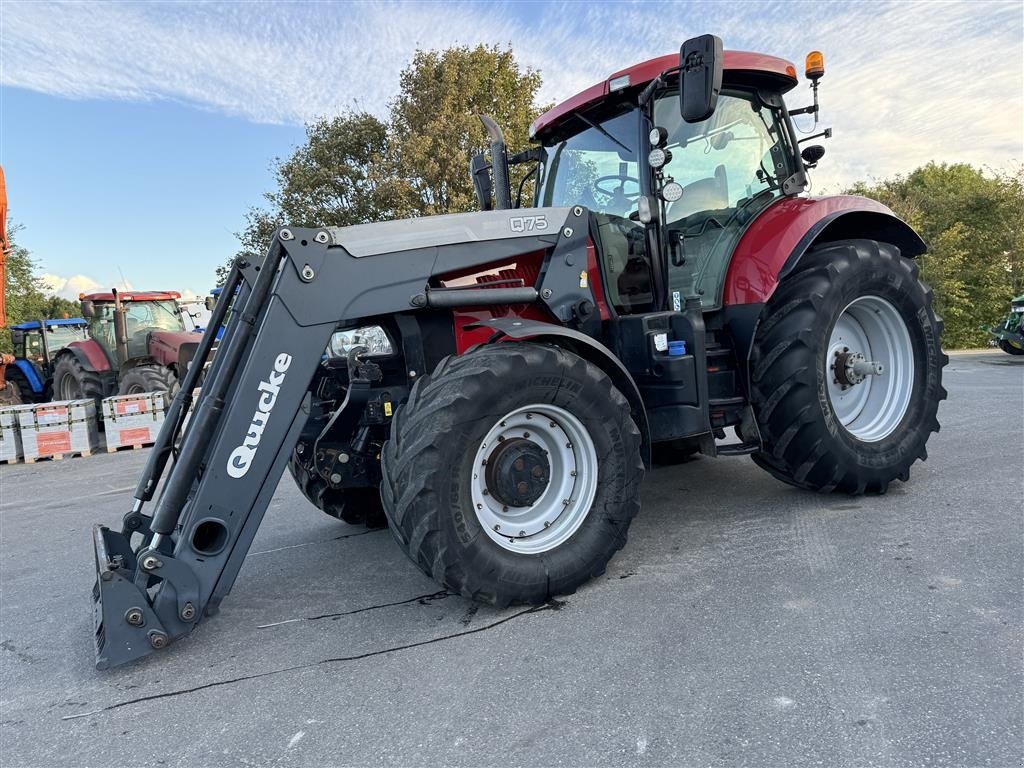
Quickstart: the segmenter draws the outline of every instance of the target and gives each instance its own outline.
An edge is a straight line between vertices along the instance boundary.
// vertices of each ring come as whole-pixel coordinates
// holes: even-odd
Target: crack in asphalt
[[[421,595],[399,601],[372,605],[346,611],[312,616],[295,618],[262,625],[257,625],[256,629],[263,629],[293,623],[307,621],[314,621],[351,615],[388,607],[398,606],[416,602],[420,602],[444,599],[452,595],[446,589],[435,592]]]
[[[371,529],[354,533],[341,535],[333,537],[331,539],[306,542],[253,552],[248,552],[247,557],[257,556],[295,548],[299,548],[323,543],[326,541],[334,541],[347,539],[379,532],[387,529]]]
[[[565,606],[563,602],[553,600],[543,605],[530,607],[485,625],[429,639],[355,655],[334,657],[219,681],[207,683],[189,688],[143,696],[107,705],[91,711],[63,716],[61,720],[79,719],[149,701],[175,697],[208,689],[314,667],[338,663],[356,661],[438,643],[490,630],[521,617],[550,610],[558,610]]]

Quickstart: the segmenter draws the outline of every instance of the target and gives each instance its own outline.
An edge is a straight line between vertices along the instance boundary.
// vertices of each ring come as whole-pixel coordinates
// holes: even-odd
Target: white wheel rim
[[[864,442],[877,442],[892,434],[900,424],[909,406],[915,377],[913,346],[908,328],[898,310],[887,300],[871,295],[860,297],[845,307],[833,327],[825,357],[825,370],[831,407],[840,424],[854,437]],[[847,361],[859,359],[880,364],[882,373],[864,375],[860,380],[848,372]]]
[[[484,437],[476,452],[470,484],[472,501],[477,518],[488,537],[504,549],[523,554],[537,554],[549,551],[561,545],[579,529],[590,511],[597,490],[598,460],[595,446],[582,422],[565,409],[550,404],[535,404],[514,410],[497,421]],[[549,465],[549,481],[537,500],[526,506],[514,506],[504,502],[488,487],[487,467],[501,444],[508,439],[525,439],[542,451]]]

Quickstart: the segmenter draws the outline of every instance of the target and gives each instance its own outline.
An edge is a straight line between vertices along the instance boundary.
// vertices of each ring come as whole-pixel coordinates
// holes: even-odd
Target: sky
[[[15,236],[39,261],[52,289],[71,298],[91,288],[125,285],[203,295],[213,286],[214,270],[234,253],[246,210],[273,188],[272,162],[303,142],[304,123],[357,108],[385,117],[402,71],[417,50],[482,43],[511,46],[519,62],[543,75],[540,103],[557,102],[635,62],[677,51],[683,39],[710,31],[722,37],[726,48],[775,54],[801,65],[808,50],[823,50],[827,69],[820,88],[822,126],[834,127],[825,158],[813,175],[815,192],[834,192],[857,180],[889,177],[933,160],[1000,168],[1016,167],[1024,158],[1024,3],[1012,2],[723,2],[524,2],[520,3],[426,2],[51,3],[4,0],[0,4],[0,163],[5,169],[11,218],[23,228]],[[810,100],[805,81],[786,98],[791,109]]]

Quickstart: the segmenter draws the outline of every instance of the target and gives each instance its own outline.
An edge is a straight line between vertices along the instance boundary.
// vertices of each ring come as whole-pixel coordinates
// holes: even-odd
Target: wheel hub
[[[834,350],[834,360],[830,367],[834,376],[834,383],[839,385],[842,391],[864,381],[868,376],[884,374],[884,365],[874,361],[867,361],[862,353],[850,351],[848,347],[844,347],[840,350]]]
[[[501,439],[487,461],[486,478],[491,493],[500,502],[511,507],[529,507],[541,497],[549,484],[550,476],[550,464],[543,450],[539,445],[523,436],[510,439]]]
[[[828,398],[833,412],[843,428],[855,438],[865,442],[875,442],[885,438],[897,429],[910,405],[915,375],[914,348],[906,322],[895,305],[880,296],[864,295],[848,303],[835,321],[824,356]]]
[[[484,436],[476,451],[470,483],[470,494],[475,514],[485,534],[502,548],[523,554],[537,554],[554,549],[571,537],[587,517],[597,489],[598,463],[597,451],[584,424],[572,413],[558,406],[538,403],[516,409],[498,420]]]

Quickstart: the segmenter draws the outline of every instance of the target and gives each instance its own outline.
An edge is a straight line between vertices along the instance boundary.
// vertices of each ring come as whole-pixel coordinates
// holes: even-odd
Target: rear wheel
[[[101,376],[93,371],[86,370],[72,354],[62,354],[58,358],[54,368],[53,383],[53,399],[56,401],[82,399],[94,399],[98,414],[100,411],[100,402],[106,394]]]
[[[602,371],[576,355],[556,347],[508,342],[496,344],[459,357],[445,358],[432,375],[417,382],[406,404],[397,410],[382,458],[382,496],[392,532],[404,550],[423,571],[459,594],[492,604],[540,603],[555,595],[568,593],[603,571],[614,553],[624,545],[630,522],[639,510],[639,487],[643,474],[640,434],[631,417],[627,401]]]
[[[938,431],[937,406],[946,395],[941,385],[941,370],[948,359],[940,349],[941,322],[934,316],[931,291],[917,279],[918,267],[891,245],[864,239],[823,244],[807,253],[797,271],[785,278],[767,305],[756,333],[751,359],[752,400],[764,448],[753,457],[757,464],[784,482],[812,490],[883,493],[893,479],[907,480],[912,463],[927,456],[925,445],[932,432]]]
[[[311,503],[326,514],[353,525],[365,525],[371,528],[377,528],[385,526],[387,522],[382,509],[379,488],[349,488],[343,489],[333,488],[317,473],[305,467],[294,453],[288,462],[288,468],[298,488]]]
[[[167,401],[172,399],[179,389],[179,383],[177,377],[169,367],[161,365],[139,365],[126,371],[121,374],[118,387],[118,394],[122,395],[155,392],[165,392]]]

